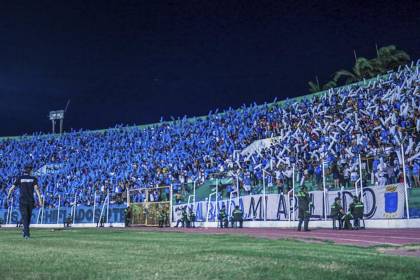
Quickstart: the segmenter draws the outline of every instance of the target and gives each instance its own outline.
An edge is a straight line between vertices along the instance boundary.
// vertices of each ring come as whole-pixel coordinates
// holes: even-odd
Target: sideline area
[[[333,243],[360,246],[375,246],[384,245],[397,246],[413,244],[420,244],[420,229],[375,229],[353,230],[314,229],[309,232],[299,232],[294,229],[264,228],[183,228],[161,228],[143,227],[141,228],[132,228],[143,231],[153,231],[176,232],[210,234],[238,234],[251,236],[259,238],[278,239],[288,239],[324,241]]]
[[[32,229],[30,240],[24,240],[17,229],[2,229],[0,231],[0,274],[3,279],[169,279],[287,279],[337,279],[337,275],[342,279],[417,279],[420,274],[420,258],[413,257],[415,247],[382,245],[372,246],[353,246],[333,244],[330,230],[316,230],[306,233],[299,233],[285,229],[204,229],[142,228],[120,229],[114,228],[86,229],[78,228],[64,229]],[[366,230],[357,232],[347,232],[359,236],[350,238],[360,240],[372,240],[380,234],[384,239],[386,234],[399,235],[397,230],[386,232]],[[410,241],[399,239],[387,239],[389,243],[415,242],[418,237],[418,230],[405,230]],[[327,241],[311,239],[311,235],[329,239]],[[291,239],[299,235],[308,239]],[[405,253],[395,252],[405,248]],[[393,250],[398,256],[393,255],[389,250]]]

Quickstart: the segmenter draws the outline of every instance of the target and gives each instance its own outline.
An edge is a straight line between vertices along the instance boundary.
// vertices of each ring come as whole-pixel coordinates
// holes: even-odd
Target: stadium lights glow
[[[49,119],[52,120],[57,120],[64,119],[64,110],[59,110],[55,111],[50,111],[49,115]]]

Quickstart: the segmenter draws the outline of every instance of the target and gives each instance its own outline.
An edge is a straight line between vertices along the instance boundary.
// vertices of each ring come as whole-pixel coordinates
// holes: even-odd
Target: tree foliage
[[[316,83],[309,81],[308,83],[310,92],[317,92],[321,90],[326,90],[337,86],[350,84],[366,79],[372,78],[378,75],[384,74],[391,70],[395,70],[401,65],[407,64],[410,60],[410,56],[405,51],[397,49],[396,45],[388,45],[390,46],[385,46],[378,49],[376,57],[370,59],[362,57],[356,58],[355,63],[351,70],[342,69],[338,71],[333,75],[333,79],[327,82],[321,87],[318,82]]]

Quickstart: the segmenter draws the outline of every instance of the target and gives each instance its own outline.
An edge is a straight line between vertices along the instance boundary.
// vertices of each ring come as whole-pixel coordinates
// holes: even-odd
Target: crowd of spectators
[[[179,192],[184,184],[196,180],[203,182],[217,173],[223,173],[236,178],[245,192],[253,192],[253,186],[260,184],[264,175],[268,185],[277,185],[281,192],[291,186],[294,167],[297,185],[312,181],[315,187],[322,188],[322,162],[325,163],[326,172],[332,176],[331,187],[350,187],[359,179],[358,158],[361,154],[365,162],[364,171],[370,170],[371,182],[381,185],[401,181],[402,159],[400,146],[404,145],[407,176],[410,187],[420,187],[419,176],[420,154],[420,78],[418,62],[414,67],[407,67],[364,85],[356,85],[330,90],[323,94],[295,100],[259,105],[244,106],[235,110],[231,108],[221,113],[215,112],[203,118],[189,119],[185,118],[170,122],[163,122],[143,128],[118,126],[104,131],[71,131],[60,136],[39,134],[17,138],[0,140],[0,207],[6,206],[6,192],[25,164],[31,163],[39,174],[39,184],[45,196],[46,207],[58,206],[59,196],[62,207],[74,204],[92,205],[95,197],[102,202],[107,193],[111,193],[114,201],[119,202],[126,201],[126,189],[135,189],[173,184],[175,193]],[[240,152],[255,141],[273,137],[273,145],[247,154]],[[135,199],[140,201],[146,199],[140,191]],[[148,199],[159,199],[163,194],[157,193]]]
[[[327,94],[298,102],[291,102],[284,107],[274,106],[269,109],[269,113],[258,120],[256,127],[265,132],[271,132],[275,137],[270,146],[240,156],[237,160],[245,163],[240,172],[244,178],[249,177],[253,178],[249,182],[260,185],[264,175],[267,184],[290,188],[292,180],[294,166],[297,185],[301,185],[309,181],[318,189],[323,189],[323,163],[326,176],[330,175],[331,183],[328,188],[353,187],[359,177],[359,155],[361,155],[362,174],[366,184],[382,185],[402,182],[403,178],[401,146],[404,145],[404,157],[406,161],[406,173],[409,187],[420,187],[419,178],[420,161],[419,157],[420,147],[420,81],[418,70],[406,68],[381,81],[372,82],[366,87],[360,86],[330,90]]]

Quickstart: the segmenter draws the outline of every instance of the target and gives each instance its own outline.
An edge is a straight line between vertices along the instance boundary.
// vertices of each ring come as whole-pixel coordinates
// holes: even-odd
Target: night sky
[[[158,122],[162,115],[166,121],[171,117],[204,115],[215,109],[237,108],[243,104],[271,102],[276,96],[280,99],[307,94],[307,82],[318,76],[321,82],[326,82],[336,70],[352,68],[354,48],[359,56],[374,57],[376,42],[379,46],[394,44],[408,52],[414,60],[420,57],[420,1],[396,1],[388,3],[381,1],[334,1],[321,1],[317,4],[307,4],[302,1],[170,1],[100,1],[6,1],[0,1],[0,136],[29,134],[38,131],[49,132],[51,128],[47,115],[50,110],[63,109],[68,99],[72,99],[65,120],[65,130],[72,128],[96,129],[112,127],[118,124],[140,124]]]

